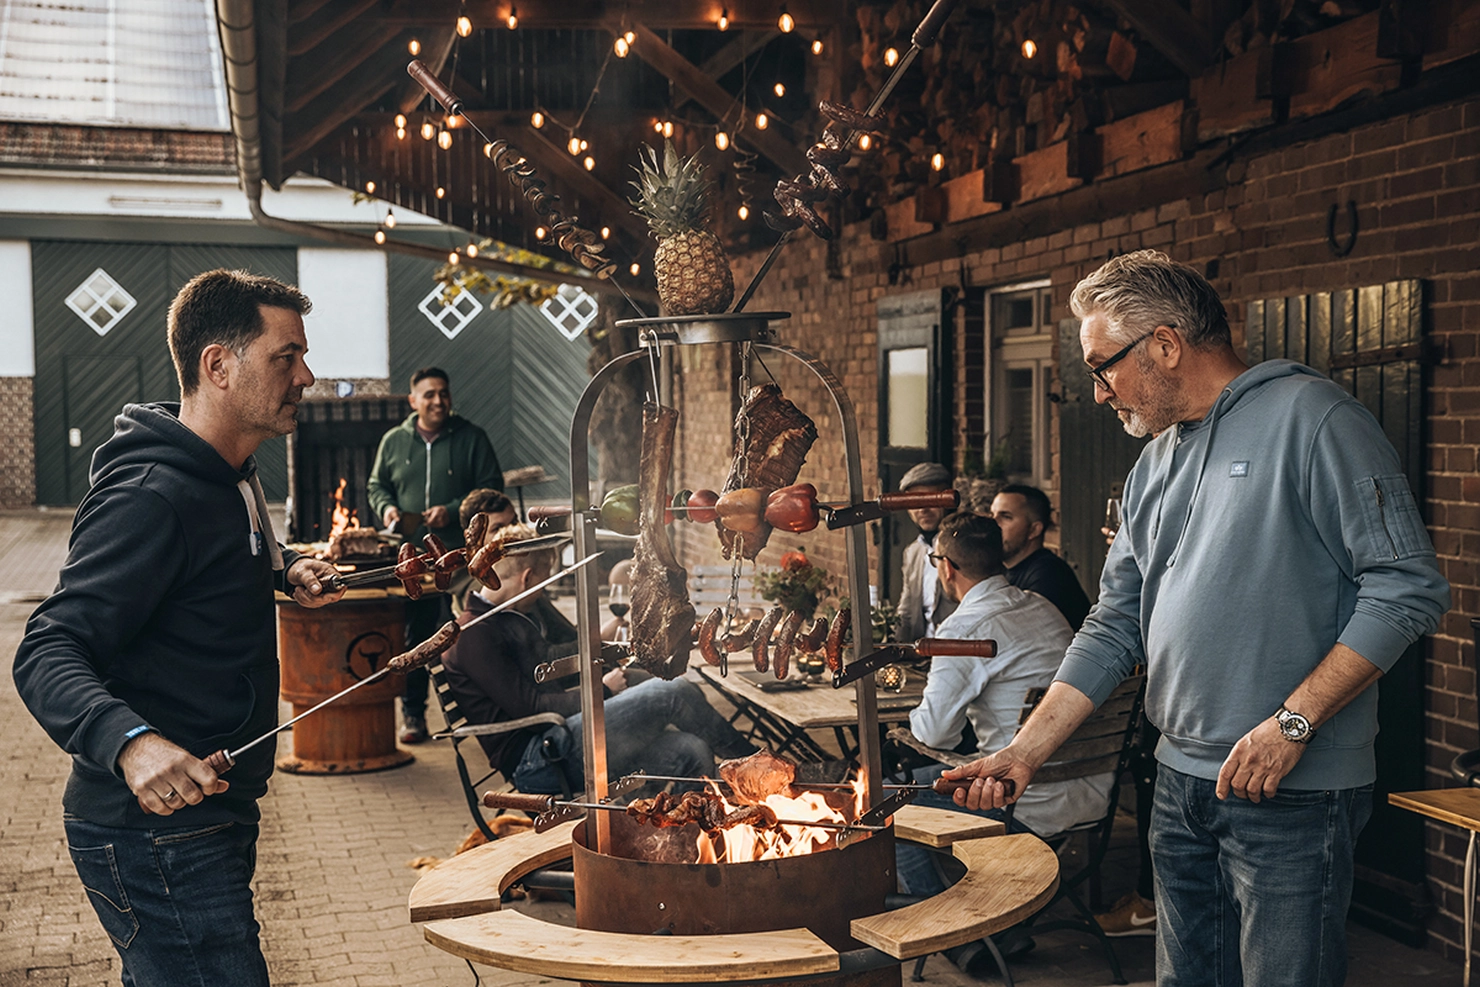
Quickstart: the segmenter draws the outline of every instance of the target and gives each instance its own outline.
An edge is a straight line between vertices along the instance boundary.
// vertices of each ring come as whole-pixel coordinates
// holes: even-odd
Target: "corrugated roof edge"
[[[11,122],[0,122],[0,165],[50,166],[142,169],[175,172],[206,171],[210,172],[235,171],[234,142],[231,133],[217,133]]]

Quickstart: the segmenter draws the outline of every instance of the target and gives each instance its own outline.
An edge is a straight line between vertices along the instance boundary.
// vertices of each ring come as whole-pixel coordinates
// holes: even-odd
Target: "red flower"
[[[800,549],[784,552],[780,559],[780,566],[784,571],[795,572],[810,567],[810,563],[805,554]]]

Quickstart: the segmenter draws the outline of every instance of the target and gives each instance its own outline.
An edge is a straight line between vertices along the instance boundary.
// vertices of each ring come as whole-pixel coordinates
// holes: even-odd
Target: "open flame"
[[[794,797],[778,794],[769,795],[763,802],[781,819],[796,821],[802,825],[784,825],[764,829],[744,824],[729,827],[723,830],[718,843],[703,831],[697,836],[698,863],[740,863],[800,856],[832,848],[838,833],[837,829],[804,825],[808,822],[845,824],[852,820],[844,812],[832,807],[819,792],[804,792]],[[864,810],[865,787],[860,777],[851,781],[853,792],[852,818],[856,819]],[[726,798],[717,782],[710,781],[711,789],[721,800],[727,813],[739,807]]]
[[[329,534],[331,538],[340,534],[346,530],[360,527],[356,511],[346,508],[344,502],[344,494],[347,484],[347,478],[341,477],[337,488],[333,496],[335,506],[331,518],[332,522]]]

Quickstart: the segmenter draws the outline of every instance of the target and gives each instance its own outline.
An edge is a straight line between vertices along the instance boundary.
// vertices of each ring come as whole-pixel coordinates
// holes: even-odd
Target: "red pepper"
[[[816,489],[811,483],[802,483],[776,490],[768,497],[764,514],[765,520],[778,529],[795,533],[810,531],[818,526],[820,518]]]

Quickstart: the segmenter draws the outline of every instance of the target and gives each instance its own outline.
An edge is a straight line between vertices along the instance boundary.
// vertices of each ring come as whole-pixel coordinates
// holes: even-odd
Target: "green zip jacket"
[[[444,505],[452,522],[449,526],[429,529],[450,548],[464,545],[463,532],[457,520],[461,501],[471,490],[483,488],[503,489],[503,475],[495,450],[483,429],[452,413],[434,443],[426,443],[416,431],[417,414],[413,413],[382,437],[367,485],[367,494],[378,522],[393,505],[403,512],[425,512],[429,506]]]

